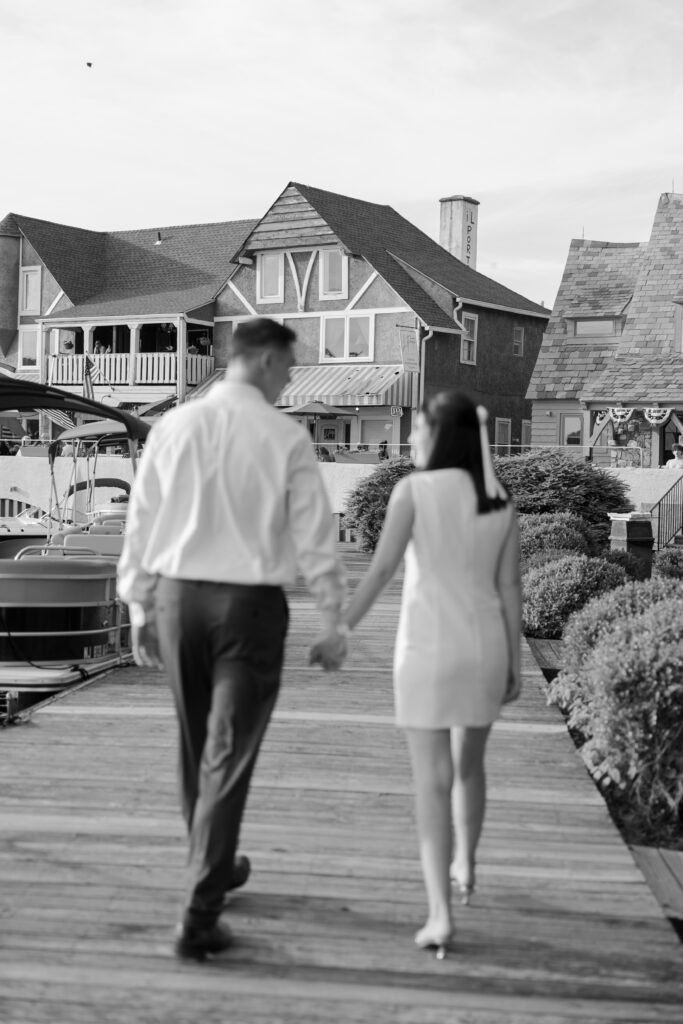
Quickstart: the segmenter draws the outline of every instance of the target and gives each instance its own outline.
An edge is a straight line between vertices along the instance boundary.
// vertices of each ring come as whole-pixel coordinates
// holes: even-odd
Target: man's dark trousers
[[[182,807],[189,834],[189,884],[184,921],[189,927],[210,927],[219,916],[232,874],[242,817],[258,752],[278,695],[288,620],[287,604],[281,588],[159,578],[156,593],[156,609],[161,657],[174,695],[180,731],[179,775]]]

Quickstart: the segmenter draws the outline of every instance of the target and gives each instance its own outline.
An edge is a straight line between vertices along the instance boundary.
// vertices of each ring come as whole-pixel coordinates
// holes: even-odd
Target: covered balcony
[[[171,322],[155,322],[112,324],[91,324],[55,327],[44,322],[39,377],[43,382],[57,386],[72,387],[83,386],[87,358],[93,385],[172,387],[182,399],[187,387],[195,387],[209,377],[214,369],[212,325],[205,323],[192,323],[181,318]]]

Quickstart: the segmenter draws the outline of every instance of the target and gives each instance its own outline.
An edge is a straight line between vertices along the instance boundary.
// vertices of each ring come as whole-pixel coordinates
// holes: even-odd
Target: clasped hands
[[[318,635],[313,642],[310,649],[309,660],[310,665],[320,664],[325,671],[333,671],[340,668],[346,657],[348,649],[346,635],[335,626],[329,628]]]

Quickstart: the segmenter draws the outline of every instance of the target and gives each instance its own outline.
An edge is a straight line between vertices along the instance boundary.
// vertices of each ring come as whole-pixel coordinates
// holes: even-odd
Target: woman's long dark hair
[[[505,506],[508,499],[499,497],[489,498],[486,493],[483,469],[479,421],[476,406],[467,395],[453,391],[442,391],[424,403],[422,411],[434,435],[434,444],[425,471],[452,468],[460,468],[470,473],[478,499],[478,514],[484,514]]]

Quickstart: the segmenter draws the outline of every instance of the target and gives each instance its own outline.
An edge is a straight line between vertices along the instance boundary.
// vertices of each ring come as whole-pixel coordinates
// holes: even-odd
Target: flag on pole
[[[67,413],[63,411],[55,409],[45,409],[43,412],[47,418],[63,429],[71,429],[74,425],[74,419]]]
[[[90,400],[95,400],[95,396],[93,384],[93,371],[95,368],[88,355],[85,355],[84,360],[83,383],[83,397]]]

